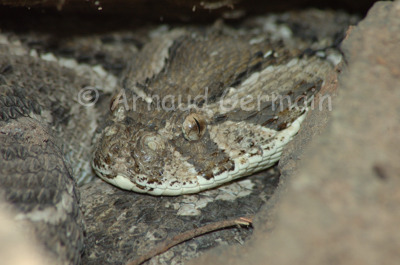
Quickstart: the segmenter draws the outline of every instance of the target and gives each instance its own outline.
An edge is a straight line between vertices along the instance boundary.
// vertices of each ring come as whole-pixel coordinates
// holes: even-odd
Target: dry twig
[[[172,247],[193,238],[210,232],[229,227],[242,225],[244,226],[248,226],[252,224],[252,216],[247,217],[242,217],[229,220],[226,220],[213,223],[194,229],[184,232],[175,236],[168,240],[168,239],[155,246],[155,247],[145,254],[136,259],[129,262],[125,265],[137,265],[142,263],[150,259],[155,256],[160,254],[166,251]]]

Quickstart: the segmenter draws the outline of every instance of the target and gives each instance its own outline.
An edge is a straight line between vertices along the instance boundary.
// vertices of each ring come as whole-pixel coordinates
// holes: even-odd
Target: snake
[[[97,216],[106,216],[107,208],[125,206],[123,196],[142,204],[166,201],[173,206],[179,198],[189,200],[213,191],[236,180],[276,165],[288,143],[294,139],[311,109],[317,108],[326,79],[342,57],[331,37],[348,25],[350,18],[341,14],[331,16],[331,21],[343,21],[328,34],[321,32],[312,37],[319,27],[312,21],[308,25],[303,17],[313,17],[313,10],[292,18],[287,15],[258,18],[239,27],[228,26],[219,22],[211,26],[161,26],[138,34],[144,45],[136,45],[136,37],[121,38],[117,37],[111,48],[107,47],[107,37],[102,42],[111,52],[111,66],[125,61],[122,73],[116,68],[80,63],[64,56],[71,52],[68,41],[62,40],[62,47],[53,54],[42,48],[52,41],[35,35],[19,35],[5,32],[0,34],[0,198],[14,213],[13,218],[30,226],[46,250],[62,264],[79,264],[84,249],[85,227],[82,217],[86,217],[86,227],[97,227]],[[86,52],[98,42],[98,37],[89,37],[76,43]],[[159,233],[149,222],[135,226],[135,233]],[[96,194],[95,202],[110,201],[93,207],[88,203],[81,209],[80,192],[87,201]],[[285,19],[306,27],[298,32],[279,24]],[[121,227],[122,231],[133,229],[132,223],[112,219],[112,227]],[[107,184],[107,189],[94,179],[95,174],[106,182],[135,195],[130,196]],[[97,250],[87,250],[89,259],[97,255]],[[85,193],[83,187],[94,187],[91,193]],[[128,219],[138,213],[125,213]],[[108,237],[100,234],[99,242]],[[141,195],[140,199],[136,199],[141,192],[152,196]],[[88,214],[94,215],[92,225]],[[98,238],[90,246],[97,246]],[[88,98],[88,102],[82,100],[81,96]]]
[[[175,29],[155,38],[143,48],[141,53],[130,66],[123,85],[110,104],[110,114],[94,152],[92,165],[98,176],[107,182],[126,190],[155,195],[177,195],[197,193],[268,168],[278,161],[286,144],[296,135],[305,117],[310,103],[323,84],[323,75],[332,65],[314,55],[308,56],[298,49],[288,49],[282,42],[269,40],[266,36],[253,34],[232,32],[214,27],[204,31]]]

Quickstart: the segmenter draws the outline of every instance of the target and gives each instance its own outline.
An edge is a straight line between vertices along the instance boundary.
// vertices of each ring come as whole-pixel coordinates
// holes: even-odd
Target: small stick
[[[164,241],[157,245],[152,249],[148,252],[138,258],[128,262],[126,265],[139,265],[155,256],[156,256],[166,251],[172,247],[183,242],[195,237],[214,231],[224,228],[235,226],[248,226],[252,224],[252,216],[247,217],[241,217],[229,220],[226,220],[213,223],[194,229],[184,232]]]

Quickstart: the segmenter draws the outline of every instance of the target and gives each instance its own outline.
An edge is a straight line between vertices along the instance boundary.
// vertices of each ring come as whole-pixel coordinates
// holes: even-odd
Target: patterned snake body
[[[216,28],[204,31],[173,30],[162,34],[146,45],[128,70],[123,87],[112,99],[110,116],[95,149],[92,165],[98,175],[106,181],[123,189],[155,195],[178,195],[199,192],[270,167],[279,160],[284,147],[298,131],[315,94],[319,91],[325,74],[333,67],[330,63],[312,54],[308,55],[297,49],[289,49],[280,41],[273,41],[266,35],[234,32]]]

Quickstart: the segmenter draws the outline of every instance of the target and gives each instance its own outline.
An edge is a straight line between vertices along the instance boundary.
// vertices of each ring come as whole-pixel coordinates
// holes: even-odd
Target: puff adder
[[[175,29],[159,35],[144,47],[138,57],[134,58],[125,76],[122,87],[116,94],[111,103],[109,119],[95,148],[92,165],[98,175],[106,181],[123,189],[155,195],[179,195],[199,192],[270,167],[278,161],[284,147],[297,133],[315,94],[319,91],[325,75],[333,65],[313,54],[307,55],[301,49],[287,48],[282,40],[271,40],[267,34],[254,34],[215,27],[207,30],[191,30]]]

